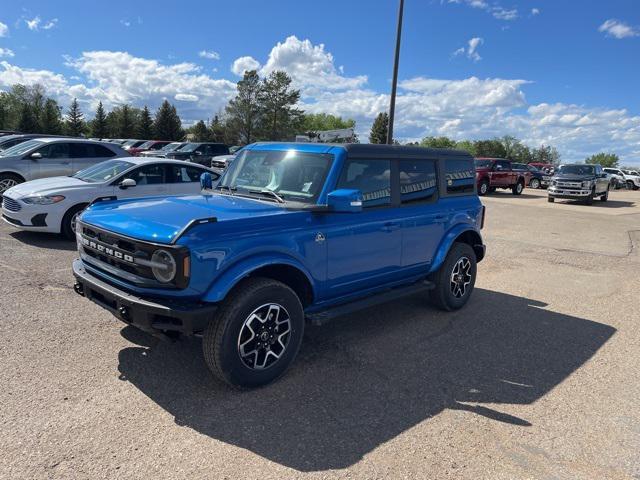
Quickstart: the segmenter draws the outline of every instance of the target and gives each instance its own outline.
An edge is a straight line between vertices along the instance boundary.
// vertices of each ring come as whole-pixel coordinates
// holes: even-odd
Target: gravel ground
[[[484,233],[489,255],[479,266],[477,288],[467,308],[449,315],[435,310],[420,296],[409,297],[317,328],[308,328],[299,358],[286,376],[270,387],[248,392],[235,392],[215,382],[205,368],[198,338],[166,344],[126,326],[73,292],[70,266],[76,247],[54,236],[19,233],[3,223],[0,227],[0,313],[0,425],[0,479],[72,478],[271,479],[295,478],[640,479],[640,384],[637,370],[640,363],[640,254],[640,191],[612,192],[609,202],[586,206],[568,202],[547,203],[544,192],[527,190],[520,198],[503,191],[485,198],[487,222]]]

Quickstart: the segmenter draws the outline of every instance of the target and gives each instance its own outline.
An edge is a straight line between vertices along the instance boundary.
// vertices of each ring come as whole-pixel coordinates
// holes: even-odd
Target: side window
[[[201,145],[195,149],[196,152],[200,152],[201,153],[204,155],[208,154],[209,146],[207,145]]]
[[[52,143],[38,150],[38,152],[42,154],[43,158],[57,159],[60,158],[70,158],[71,154],[70,149],[70,145],[67,143]]]
[[[70,145],[71,149],[71,154],[72,158],[93,158],[93,150],[90,145],[81,143],[73,143]]]
[[[405,204],[408,203],[422,201],[427,201],[433,198],[437,191],[437,179],[436,174],[435,161],[431,160],[402,160],[399,164],[400,185],[401,203]]]
[[[511,165],[509,162],[502,160],[497,160],[495,163],[496,169],[498,169],[497,167],[499,166],[501,170],[505,171],[506,170],[510,170]]]
[[[130,173],[125,177],[135,180],[137,185],[154,185],[166,183],[167,179],[167,173],[165,165],[146,165],[139,168]]]
[[[391,204],[390,173],[391,169],[390,160],[354,160],[346,162],[337,185],[337,189],[356,189],[361,191],[363,195],[363,207],[369,207],[387,205]]]
[[[94,157],[98,157],[105,158],[112,157],[116,156],[116,154],[108,148],[101,145],[92,145],[92,146],[94,150]]]
[[[470,193],[474,192],[475,186],[475,171],[472,159],[447,159],[445,162],[445,173],[447,193]]]
[[[193,167],[188,166],[174,165],[169,166],[172,172],[171,181],[174,183],[200,182],[200,177],[205,170]],[[212,173],[212,177],[216,180],[216,175]]]

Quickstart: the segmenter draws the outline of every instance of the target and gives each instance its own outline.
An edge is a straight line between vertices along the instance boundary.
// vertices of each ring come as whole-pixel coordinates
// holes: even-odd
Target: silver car
[[[92,165],[111,158],[131,156],[118,145],[80,139],[64,138],[37,138],[16,145],[0,153],[0,194],[9,188],[23,182],[41,178],[71,175]]]

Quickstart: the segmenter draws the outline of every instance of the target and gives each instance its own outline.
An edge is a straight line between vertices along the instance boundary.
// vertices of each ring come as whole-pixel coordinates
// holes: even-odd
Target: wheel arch
[[[315,294],[312,278],[305,268],[293,259],[282,257],[275,258],[252,258],[246,259],[229,268],[217,277],[203,299],[207,302],[218,302],[223,300],[231,290],[235,288],[244,278],[257,277],[269,278],[282,282],[293,290],[298,296],[304,308],[314,302]]]
[[[7,170],[5,171],[0,171],[0,175],[10,175],[20,178],[23,183],[27,181],[26,180],[24,176],[16,171]]]
[[[66,209],[60,221],[60,230],[62,233],[64,223],[67,219],[67,215],[73,210],[79,207],[83,207],[80,210],[80,211],[90,205],[90,202],[79,202],[75,204]]]
[[[479,262],[485,257],[485,250],[480,233],[469,225],[458,225],[450,230],[445,236],[438,249],[434,258],[430,272],[432,273],[438,270],[444,261],[451,248],[456,242],[468,244],[472,247],[476,255],[477,262]]]

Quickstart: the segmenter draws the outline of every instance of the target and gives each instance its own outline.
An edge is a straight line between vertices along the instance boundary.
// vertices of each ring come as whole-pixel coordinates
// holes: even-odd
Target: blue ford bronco
[[[254,387],[269,383],[283,374],[293,361],[301,345],[305,323],[321,324],[335,317],[421,291],[439,308],[453,311],[465,305],[474,289],[477,263],[486,255],[480,232],[485,211],[477,195],[473,159],[466,152],[383,145],[346,145],[279,143],[258,143],[245,147],[214,187],[208,174],[202,174],[202,195],[98,202],[86,209],[77,222],[76,233],[79,257],[73,264],[76,292],[112,312],[119,320],[166,339],[182,335],[201,335],[205,361],[215,376],[233,386]]]

